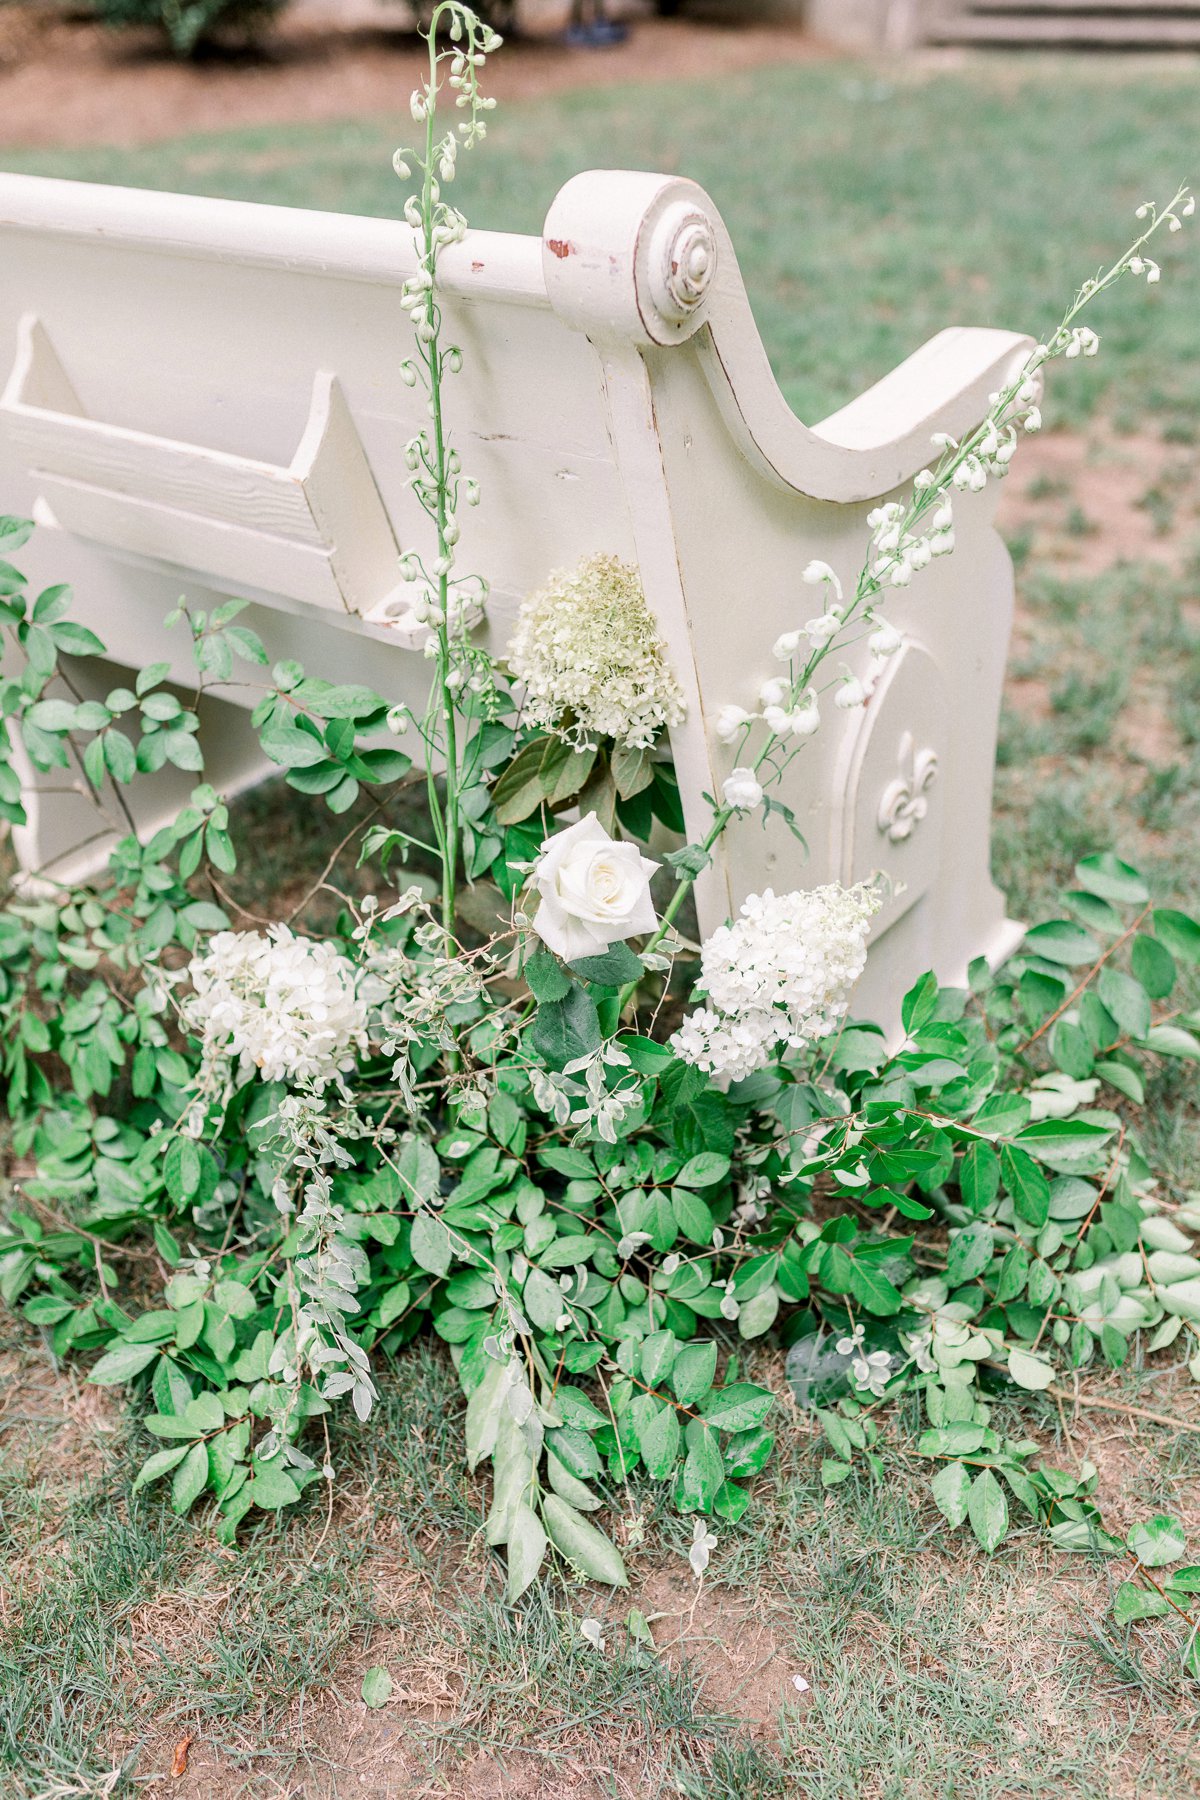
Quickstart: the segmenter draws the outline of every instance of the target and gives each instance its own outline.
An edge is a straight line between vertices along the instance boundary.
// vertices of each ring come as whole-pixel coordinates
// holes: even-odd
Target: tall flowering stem
[[[1196,200],[1184,186],[1163,209],[1148,201],[1136,210],[1145,229],[1110,267],[1081,286],[1049,339],[1036,345],[1013,380],[993,396],[981,425],[960,442],[938,433],[933,442],[943,451],[935,466],[919,472],[907,500],[889,502],[870,513],[871,546],[848,602],[836,572],[825,562],[810,562],[801,579],[820,589],[825,600],[821,614],[777,640],[774,653],[787,672],[765,683],[755,713],[734,704],[723,709],[715,727],[722,741],[734,745],[738,767],[725,784],[722,798],[712,798],[711,823],[702,840],[673,855],[678,885],[646,950],[652,951],[666,935],[699,874],[710,864],[712,850],[732,820],[763,802],[820,723],[822,695],[835,687],[834,705],[847,712],[866,705],[889,656],[902,647],[902,635],[878,613],[892,588],[907,587],[933,560],[954,550],[953,495],[982,490],[989,478],[1005,476],[1018,445],[1020,433],[1040,430],[1040,373],[1051,360],[1097,354],[1098,334],[1078,321],[1087,307],[1125,275],[1142,276],[1153,286],[1160,278],[1159,264],[1146,253],[1151,240],[1163,229],[1174,232],[1195,212]],[[837,650],[846,650],[867,634],[873,656],[865,679],[845,673],[819,683],[823,668]],[[621,991],[622,1010],[634,994],[636,982]]]
[[[401,366],[406,383],[426,387],[430,423],[405,448],[413,489],[436,530],[436,556],[431,567],[414,551],[402,558],[404,578],[422,584],[411,614],[431,629],[426,652],[437,665],[427,710],[418,727],[426,747],[430,814],[442,864],[442,924],[449,945],[454,940],[457,882],[461,840],[462,747],[459,728],[459,697],[474,658],[466,637],[469,607],[487,594],[481,578],[455,576],[459,502],[477,503],[479,487],[463,475],[460,459],[450,443],[443,405],[444,378],[462,369],[462,350],[442,342],[442,315],[435,288],[440,251],[465,235],[466,218],[442,199],[442,186],[453,181],[459,149],[471,148],[486,135],[485,115],[496,103],[480,94],[479,79],[487,55],[501,44],[499,36],[459,0],[444,0],[434,8],[427,30],[428,75],[409,100],[413,121],[425,127],[422,146],[396,152],[395,171],[405,179],[416,165],[421,189],[406,202],[405,217],[418,236],[418,271],[403,285],[402,302],[412,319],[418,355]],[[447,85],[466,114],[455,129],[438,131],[438,98]],[[440,759],[444,768],[444,791],[439,794],[433,770]],[[438,47],[443,29],[449,46]]]

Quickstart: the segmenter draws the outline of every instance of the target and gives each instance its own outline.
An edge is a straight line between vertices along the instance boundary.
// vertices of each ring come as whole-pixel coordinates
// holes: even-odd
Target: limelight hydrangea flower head
[[[865,968],[867,930],[882,897],[865,883],[849,889],[836,884],[777,896],[770,890],[747,898],[736,921],[719,929],[704,943],[699,988],[709,1003],[689,1014],[671,1041],[679,1056],[719,1078],[737,1081],[766,1066],[778,1051],[799,1052],[834,1031],[847,1011],[850,993]]]
[[[355,965],[330,943],[296,936],[286,925],[276,924],[266,933],[225,931],[214,934],[188,967],[193,993],[182,1003],[181,1016],[185,1027],[201,1038],[206,1065],[237,1064],[242,1078],[255,1071],[265,1080],[321,1086],[353,1066],[356,1053],[367,1050],[367,1001],[359,990],[359,973]]]
[[[601,735],[633,747],[650,747],[660,729],[680,723],[684,715],[683,696],[635,570],[612,556],[594,556],[583,561],[572,573],[556,575],[523,602],[508,652],[509,665],[526,690],[525,716],[531,723],[553,729],[581,745]]]

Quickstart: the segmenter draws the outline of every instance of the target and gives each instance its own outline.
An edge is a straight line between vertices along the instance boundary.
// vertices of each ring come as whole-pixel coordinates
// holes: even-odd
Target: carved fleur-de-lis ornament
[[[899,750],[899,774],[886,786],[880,801],[877,817],[878,830],[893,843],[901,843],[907,840],[928,811],[927,793],[937,777],[938,759],[936,752],[928,748],[918,751],[912,733],[906,731],[901,738]]]

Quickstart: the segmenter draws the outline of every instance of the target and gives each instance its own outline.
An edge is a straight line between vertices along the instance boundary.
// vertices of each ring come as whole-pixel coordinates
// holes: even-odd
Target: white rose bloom
[[[723,796],[727,805],[739,811],[753,810],[761,803],[763,790],[752,769],[745,767],[734,768],[723,784]]]
[[[635,844],[614,842],[593,813],[545,841],[531,879],[541,901],[532,927],[548,948],[567,961],[602,954],[610,944],[652,931],[657,921],[649,889],[650,878],[661,865],[642,856]]]

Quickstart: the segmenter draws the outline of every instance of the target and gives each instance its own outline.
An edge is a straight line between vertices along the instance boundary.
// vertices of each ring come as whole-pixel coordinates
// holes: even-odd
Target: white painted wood
[[[412,231],[398,223],[0,176],[0,380],[0,507],[43,520],[30,547],[34,579],[74,581],[81,611],[123,668],[163,659],[186,681],[186,644],[160,623],[183,591],[200,608],[241,593],[272,657],[294,656],[328,679],[368,681],[394,700],[422,701],[428,669],[412,634],[396,630],[398,549],[431,550],[429,525],[410,491],[402,446],[424,421],[423,400],[398,375],[408,346],[399,288],[416,263]],[[553,202],[541,241],[477,232],[444,256],[441,297],[449,335],[464,349],[465,371],[446,390],[454,440],[484,499],[464,522],[463,568],[485,573],[493,587],[479,639],[500,656],[521,597],[553,571],[600,551],[636,563],[688,700],[687,720],[672,736],[690,834],[700,833],[731,758],[709,727],[722,703],[753,704],[776,637],[815,610],[798,572],[818,555],[852,584],[866,549],[866,512],[911,479],[932,455],[931,433],[969,429],[1027,344],[1002,330],[945,330],[859,399],[812,427],[794,418],[771,375],[725,226],[704,191],[674,177],[608,171],[576,177]],[[785,794],[807,837],[806,854],[776,819],[735,825],[697,891],[702,930],[711,931],[749,892],[889,872],[897,888],[880,920],[859,1006],[880,1014],[925,966],[956,979],[974,954],[1001,955],[1014,938],[987,870],[991,775],[1012,595],[1011,566],[992,525],[993,492],[956,500],[958,548],[888,603],[911,642],[862,715],[834,711],[789,772]],[[17,847],[30,868],[51,848],[74,874],[97,848],[67,858],[49,796]],[[258,778],[262,759],[227,730],[227,786]]]
[[[380,603],[396,586],[397,546],[336,377],[318,372],[313,382],[310,414],[300,445],[287,467],[140,432],[88,418],[38,316],[28,313],[19,323],[17,359],[0,403],[0,427],[23,452],[50,512],[64,528],[112,549],[158,558],[181,567],[315,604],[363,612]]]

